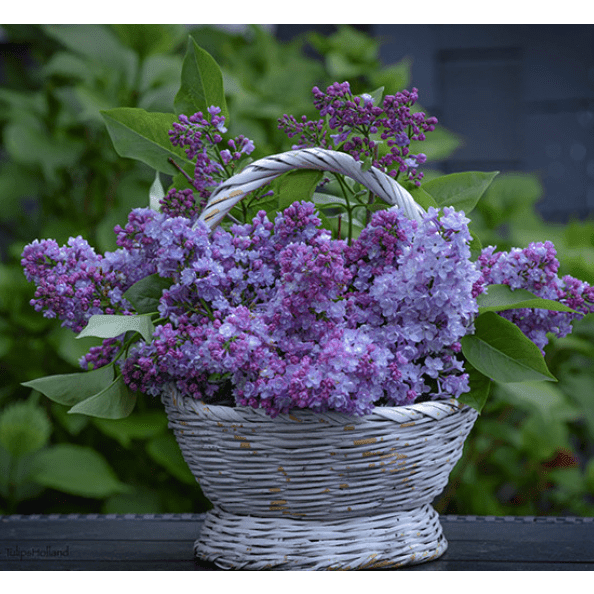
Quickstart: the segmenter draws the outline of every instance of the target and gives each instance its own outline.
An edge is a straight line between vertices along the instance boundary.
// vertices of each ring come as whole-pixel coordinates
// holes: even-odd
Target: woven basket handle
[[[374,167],[364,171],[361,163],[348,154],[320,148],[305,148],[270,156],[254,162],[216,188],[199,218],[213,230],[232,208],[250,192],[260,187],[286,172],[296,169],[311,169],[343,174],[358,182],[389,204],[402,208],[409,218],[420,221],[424,211],[422,207],[416,203],[411,194],[392,178]]]

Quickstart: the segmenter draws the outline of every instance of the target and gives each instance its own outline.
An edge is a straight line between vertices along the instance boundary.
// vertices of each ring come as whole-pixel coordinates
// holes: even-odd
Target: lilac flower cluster
[[[379,405],[395,406],[427,399],[458,397],[470,389],[461,354],[460,338],[471,333],[478,310],[476,296],[490,284],[507,284],[512,288],[525,288],[539,296],[565,303],[582,314],[594,311],[594,288],[569,276],[559,280],[555,248],[548,242],[506,252],[485,248],[476,264],[470,261],[468,220],[453,208],[429,209],[420,223],[409,220],[398,208],[377,211],[361,234],[350,245],[321,228],[313,203],[295,203],[270,221],[262,210],[251,222],[212,232],[203,222],[193,226],[192,219],[144,209],[133,209],[124,227],[116,227],[118,250],[99,255],[79,236],[61,248],[53,240],[36,241],[25,248],[22,261],[27,278],[38,286],[32,305],[78,333],[94,313],[135,313],[122,295],[129,286],[153,273],[170,280],[170,286],[162,292],[156,314],[160,318],[151,341],[124,345],[123,337],[109,338],[81,359],[83,369],[97,368],[117,360],[126,384],[133,390],[157,396],[165,385],[172,383],[188,395],[208,401],[224,401],[243,406],[262,407],[272,416],[298,408],[363,415]],[[546,332],[566,335],[576,314],[538,310],[514,310],[502,313],[520,327],[541,349],[546,343]]]
[[[468,379],[458,355],[460,338],[470,331],[477,307],[471,291],[480,274],[469,259],[467,219],[447,208],[440,218],[434,209],[418,227],[398,210],[376,212],[368,228],[350,246],[321,229],[312,203],[295,203],[270,222],[262,211],[250,224],[233,226],[229,231],[218,228],[212,235],[204,224],[193,229],[188,219],[167,217],[157,213],[136,211],[118,239],[130,251],[144,250],[152,259],[159,274],[174,282],[161,296],[159,314],[167,322],[157,327],[151,343],[139,342],[129,352],[121,367],[126,382],[132,389],[156,395],[166,383],[174,382],[179,389],[198,398],[213,399],[231,392],[236,404],[263,408],[272,416],[300,407],[317,411],[334,410],[356,415],[368,414],[374,406],[407,404],[422,398],[455,397],[468,390]]]
[[[194,219],[204,206],[205,202],[203,199],[198,207],[192,189],[187,189],[178,191],[176,188],[171,188],[168,192],[160,201],[160,205],[161,211],[171,217],[175,217],[179,216],[191,219]]]
[[[419,186],[423,175],[417,168],[427,160],[423,152],[415,155],[410,152],[410,142],[414,140],[424,141],[427,132],[434,130],[437,123],[436,117],[428,117],[422,112],[415,112],[411,109],[418,99],[418,92],[415,88],[384,97],[382,105],[374,105],[374,99],[369,95],[353,96],[348,82],[331,84],[324,93],[317,87],[313,87],[314,105],[319,111],[321,119],[312,121],[303,116],[299,122],[294,116],[285,115],[279,119],[279,127],[291,138],[297,138],[293,149],[314,146],[326,148],[340,148],[358,160],[371,159],[373,165],[395,178],[402,172]],[[387,148],[380,157],[379,142],[384,142]],[[329,134],[324,125],[326,118],[333,134]]]
[[[192,184],[202,198],[208,198],[214,189],[222,180],[229,177],[233,168],[233,163],[252,153],[255,147],[253,142],[242,135],[227,141],[227,148],[222,149],[218,146],[223,143],[223,136],[227,131],[225,124],[225,117],[221,115],[221,108],[212,105],[207,111],[207,118],[200,111],[189,117],[180,114],[178,122],[173,122],[173,129],[169,131],[170,140],[173,146],[183,147],[189,160],[196,162]]]
[[[37,286],[32,306],[78,334],[93,314],[136,314],[125,292],[138,281],[156,275],[167,281],[155,306],[153,337],[133,344],[124,335],[104,340],[79,361],[86,371],[116,362],[130,390],[157,396],[168,383],[198,399],[262,408],[272,417],[296,408],[364,415],[377,406],[396,406],[428,399],[458,397],[469,390],[469,377],[464,368],[460,340],[474,331],[478,295],[492,284],[506,284],[567,305],[579,313],[516,309],[502,313],[542,349],[550,332],[562,337],[570,332],[573,319],[594,310],[594,288],[569,276],[559,279],[555,249],[550,242],[504,252],[484,248],[476,264],[470,260],[468,218],[451,208],[429,209],[420,222],[410,221],[400,209],[377,210],[359,236],[350,242],[335,238],[323,227],[312,203],[296,202],[270,220],[262,210],[249,222],[212,230],[196,218],[212,191],[255,147],[244,135],[228,141],[221,150],[226,123],[219,108],[211,107],[206,115],[180,116],[169,133],[173,145],[183,147],[195,166],[192,189],[170,190],[160,202],[161,212],[143,208],[131,210],[126,225],[115,227],[117,250],[100,255],[80,236],[60,247],[54,240],[34,241],[23,251],[22,262],[27,279]],[[284,116],[278,125],[301,146],[337,147],[359,159],[369,158],[374,165],[394,177],[404,173],[418,185],[423,175],[417,169],[426,157],[410,153],[410,141],[424,139],[437,120],[411,110],[418,98],[416,89],[384,97],[381,107],[369,96],[353,97],[348,83],[336,83],[323,92],[314,86],[314,103],[322,119],[315,121]]]
[[[62,319],[62,325],[78,333],[86,326],[88,320],[93,314],[103,314],[128,313],[130,306],[122,297],[121,284],[121,274],[101,255],[96,253],[86,240],[80,237],[70,238],[66,246],[59,246],[55,240],[36,240],[24,248],[21,261],[27,280],[36,284],[36,291],[31,303],[35,310],[43,313],[44,317]]]
[[[502,316],[516,324],[524,333],[531,340],[542,350],[548,343],[547,333],[551,333],[558,337],[564,337],[571,333],[571,323],[586,314],[594,312],[594,288],[587,283],[566,275],[561,278],[558,276],[559,264],[555,247],[550,241],[532,243],[524,249],[514,248],[507,252],[498,252],[491,246],[483,249],[478,261],[483,277],[484,284],[506,284],[512,289],[526,289],[538,297],[553,300],[574,309],[578,313],[549,311],[542,309],[516,309],[500,312]]]

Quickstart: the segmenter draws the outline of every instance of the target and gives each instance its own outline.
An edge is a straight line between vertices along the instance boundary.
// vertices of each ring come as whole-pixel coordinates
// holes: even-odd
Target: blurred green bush
[[[78,359],[93,343],[91,339],[73,341],[71,332],[42,317],[28,305],[34,290],[24,279],[19,262],[23,246],[36,238],[52,237],[64,243],[70,235],[84,235],[99,251],[114,249],[113,225],[124,223],[129,209],[147,205],[154,172],[137,162],[117,156],[98,110],[119,107],[141,107],[149,111],[172,113],[188,32],[222,67],[233,135],[244,134],[256,142],[254,157],[290,149],[290,143],[277,128],[277,118],[284,113],[314,116],[310,88],[348,79],[355,92],[368,92],[382,86],[390,93],[410,85],[410,60],[384,67],[380,65],[378,40],[345,25],[329,38],[312,33],[281,44],[266,30],[254,25],[243,35],[205,26],[192,30],[176,25],[4,25],[7,40],[28,47],[30,60],[13,61],[9,77],[0,90],[0,130],[3,138],[0,159],[0,231],[2,255],[0,277],[0,513],[104,512],[119,513],[201,512],[209,507],[182,459],[158,399],[140,399],[135,412],[127,419],[110,421],[66,414],[64,408],[19,385],[39,376],[76,371]],[[553,342],[547,352],[550,367],[560,380],[558,384],[523,385],[506,391],[498,387],[467,443],[465,453],[437,507],[441,512],[467,514],[594,514],[594,464],[588,461],[594,449],[594,322],[588,318],[578,324],[572,337]],[[534,209],[543,192],[536,176],[502,172],[475,211],[473,225],[485,244],[496,244],[502,249],[536,240],[554,241],[566,272],[594,283],[594,223],[575,223],[558,227],[542,222]],[[462,139],[439,127],[422,146],[430,162],[437,165],[458,147]],[[308,57],[306,46],[316,51],[320,59]]]

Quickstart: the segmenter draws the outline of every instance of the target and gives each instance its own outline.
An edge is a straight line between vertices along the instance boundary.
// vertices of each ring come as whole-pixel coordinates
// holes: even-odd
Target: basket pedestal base
[[[378,515],[330,520],[314,520],[303,518],[265,518],[235,515],[216,508],[208,512],[203,528],[194,548],[196,557],[225,569],[269,569],[282,570],[363,569],[386,568],[422,563],[440,557],[447,548],[447,542],[443,534],[437,512],[428,504],[417,508]]]

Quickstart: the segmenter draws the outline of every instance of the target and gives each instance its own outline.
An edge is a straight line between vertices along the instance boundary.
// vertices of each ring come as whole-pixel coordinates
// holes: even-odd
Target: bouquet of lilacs
[[[57,318],[80,337],[93,335],[103,340],[81,359],[82,372],[36,379],[26,384],[79,413],[112,418],[129,415],[138,393],[157,397],[168,386],[207,403],[262,408],[272,417],[298,408],[365,416],[378,406],[400,406],[428,400],[454,398],[481,410],[493,381],[510,382],[552,378],[543,357],[549,334],[561,337],[571,332],[572,321],[594,311],[594,287],[571,277],[559,277],[555,248],[549,241],[505,252],[484,248],[469,230],[467,215],[495,175],[476,172],[447,175],[422,184],[425,155],[416,149],[438,122],[415,108],[417,89],[383,96],[383,89],[356,97],[347,82],[312,91],[318,120],[284,115],[277,123],[292,141],[294,150],[311,147],[350,154],[365,169],[373,168],[398,181],[425,208],[419,221],[410,219],[401,208],[385,203],[364,187],[340,174],[303,171],[284,175],[238,202],[223,223],[212,228],[199,218],[214,190],[249,164],[255,143],[243,136],[228,138],[226,106],[221,86],[217,104],[197,103],[203,109],[167,120],[163,114],[141,114],[153,126],[167,123],[166,138],[157,141],[162,154],[147,161],[159,171],[177,174],[167,193],[154,183],[150,207],[133,209],[125,225],[115,227],[118,249],[101,255],[81,237],[71,238],[64,247],[49,239],[31,242],[23,251],[22,262],[27,279],[37,285],[32,305],[46,317]],[[143,120],[137,112],[113,110],[103,113],[116,147],[123,156],[132,156],[121,130],[142,134]],[[208,55],[194,47],[193,60],[202,64],[202,76],[219,81]],[[187,108],[188,82],[183,80],[177,103]]]

